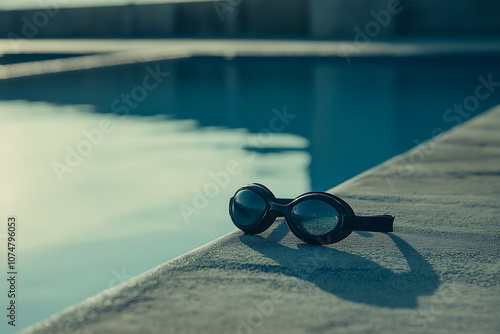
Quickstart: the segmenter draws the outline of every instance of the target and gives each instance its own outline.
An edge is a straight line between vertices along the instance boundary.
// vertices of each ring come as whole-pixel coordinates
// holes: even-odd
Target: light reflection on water
[[[416,140],[424,141],[437,126],[446,129],[454,125],[443,120],[443,112],[475,91],[478,76],[491,74],[500,82],[500,70],[496,59],[470,60],[381,61],[352,64],[312,60],[257,59],[227,61],[209,58],[157,64],[170,76],[124,117],[111,112],[112,102],[141,84],[149,65],[137,65],[0,82],[0,123],[2,162],[0,200],[3,205],[2,215],[16,214],[20,223],[20,326],[24,326],[188,251],[233,230],[227,211],[228,199],[238,187],[250,182],[264,182],[277,196],[292,197],[309,190],[325,190],[413,146]],[[53,161],[65,162],[68,146],[74,150],[87,137],[81,132],[95,130],[103,119],[108,119],[113,128],[70,173],[62,174],[63,182],[59,182],[52,166]],[[222,173],[233,160],[241,171],[231,176],[227,185],[211,188],[215,194],[204,203],[197,193],[215,182],[211,173]],[[278,131],[269,133],[273,117],[285,110],[294,117]],[[500,102],[499,94],[494,94],[470,114],[472,116]],[[189,224],[178,209],[182,203],[200,212],[189,216]]]
[[[3,143],[3,161],[7,161],[2,178],[2,201],[9,212],[17,214],[20,224],[20,290],[21,320],[26,325],[155,266],[202,245],[234,229],[227,215],[228,199],[237,187],[255,180],[269,185],[279,194],[297,194],[308,190],[307,166],[310,158],[303,150],[272,154],[260,154],[242,149],[242,145],[259,138],[243,129],[197,129],[195,121],[170,119],[156,116],[147,117],[106,115],[91,113],[91,106],[59,106],[47,103],[16,101],[0,103],[0,129],[9,141]],[[110,119],[115,128],[113,132],[103,135],[102,143],[94,148],[71,173],[64,173],[60,183],[51,165],[55,161],[65,163],[68,144],[73,150],[86,138],[81,131],[96,129],[103,118]],[[307,147],[307,140],[296,135],[277,133],[269,144],[299,148]],[[230,160],[236,162],[238,167],[227,181],[226,166]],[[197,211],[183,216],[178,207],[181,203]],[[204,195],[208,184],[208,196]]]

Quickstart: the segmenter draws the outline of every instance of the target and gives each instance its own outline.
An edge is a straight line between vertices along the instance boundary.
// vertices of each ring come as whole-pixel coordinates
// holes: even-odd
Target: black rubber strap
[[[345,215],[347,216],[343,216],[343,222],[342,229],[363,231],[382,232],[393,232],[393,226],[394,216],[390,215],[370,216],[349,216]]]

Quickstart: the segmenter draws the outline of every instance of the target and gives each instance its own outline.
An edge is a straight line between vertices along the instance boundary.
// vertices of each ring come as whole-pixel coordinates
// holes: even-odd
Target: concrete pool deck
[[[325,247],[307,245],[296,239],[282,222],[277,222],[271,230],[257,236],[251,236],[235,231],[113,288],[88,299],[27,329],[23,333],[304,333],[454,333],[458,332],[499,333],[500,288],[498,284],[500,219],[500,107],[496,107],[432,140],[387,161],[330,190],[345,199],[358,214],[392,214],[396,216],[394,233],[354,233],[342,242]]]
[[[364,42],[348,41],[285,40],[231,39],[48,39],[32,40],[26,39],[18,40],[0,39],[0,64],[3,56],[14,57],[18,55],[55,55],[75,55],[68,58],[25,62],[0,65],[0,80],[37,75],[83,70],[135,63],[143,63],[161,60],[206,56],[231,58],[236,57],[313,57],[344,58],[347,64],[356,58],[391,57],[421,57],[500,56],[500,40],[496,38],[472,40],[417,40],[413,39],[386,41],[368,41]]]

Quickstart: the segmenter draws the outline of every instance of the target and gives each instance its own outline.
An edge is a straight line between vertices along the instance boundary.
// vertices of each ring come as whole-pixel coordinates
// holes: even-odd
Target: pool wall
[[[248,37],[338,38],[351,40],[355,38],[361,41],[412,36],[427,37],[483,37],[500,36],[500,21],[496,18],[500,10],[500,3],[496,1],[478,1],[468,0],[454,1],[452,11],[448,2],[424,1],[369,0],[357,1],[301,0],[234,0],[230,1],[189,1],[185,2],[167,1],[163,4],[112,6],[77,8],[59,8],[59,1],[52,1],[49,9],[13,10],[0,11],[0,38],[97,38],[150,37],[161,38],[184,37]]]

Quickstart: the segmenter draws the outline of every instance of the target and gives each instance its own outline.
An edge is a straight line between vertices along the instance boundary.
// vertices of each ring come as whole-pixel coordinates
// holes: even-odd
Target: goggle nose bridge
[[[274,202],[272,202],[270,206],[269,211],[276,211],[282,214],[283,215],[285,215],[287,211],[288,205],[289,204],[282,204]]]

